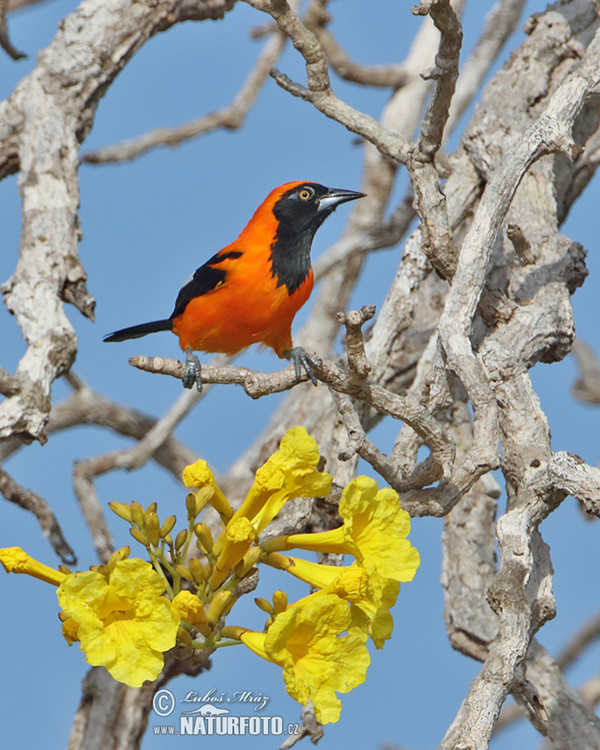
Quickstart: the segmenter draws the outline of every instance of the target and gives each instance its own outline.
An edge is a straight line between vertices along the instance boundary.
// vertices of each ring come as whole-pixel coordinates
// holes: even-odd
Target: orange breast
[[[225,261],[220,266],[226,273],[225,281],[215,289],[190,301],[181,315],[173,320],[173,332],[179,337],[181,348],[191,347],[195,350],[233,354],[255,343],[262,343],[274,349],[278,356],[292,347],[291,326],[296,312],[307,301],[313,286],[312,270],[298,289],[291,296],[284,284],[277,286],[277,279],[272,276],[267,252],[261,252],[251,247],[244,251],[241,257]],[[231,248],[242,249],[235,242]]]

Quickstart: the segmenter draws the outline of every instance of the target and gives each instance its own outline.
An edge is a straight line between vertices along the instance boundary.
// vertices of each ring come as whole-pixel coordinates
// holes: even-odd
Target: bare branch
[[[340,312],[337,317],[340,324],[344,325],[346,329],[346,342],[347,358],[350,375],[359,380],[364,380],[369,374],[372,368],[365,351],[364,340],[362,330],[363,325],[375,315],[375,305],[364,306],[360,311],[351,311],[346,314]]]
[[[276,29],[271,38],[262,49],[253,68],[235,97],[229,105],[181,126],[160,128],[151,131],[141,136],[116,145],[108,146],[82,155],[82,161],[95,164],[126,161],[134,159],[154,148],[162,146],[176,147],[185,141],[205,135],[218,129],[237,130],[244,126],[247,114],[255,103],[272,67],[276,64],[285,47],[287,37]],[[298,5],[297,1],[292,3],[294,7]]]
[[[556,658],[557,665],[563,671],[569,668],[581,656],[584,651],[600,638],[600,614],[596,614],[587,620],[571,637]]]
[[[394,189],[398,164],[379,152],[374,145],[367,143],[364,150],[364,175],[360,189],[368,195],[352,209],[348,229],[341,241],[354,248],[352,254],[348,254],[343,263],[336,266],[320,286],[317,297],[313,303],[312,314],[301,335],[304,345],[318,350],[324,354],[331,351],[338,333],[338,327],[335,316],[338,310],[346,308],[365,261],[365,254],[373,247],[368,237],[373,236],[378,247],[377,237],[387,241],[386,207]],[[394,92],[385,106],[380,120],[384,127],[394,130],[405,139],[411,138],[417,129],[421,112],[431,88],[431,83],[422,79],[422,72],[432,67],[440,36],[430,20],[426,17],[414,39],[403,64],[408,74],[407,84]],[[389,242],[397,242],[404,236],[414,216],[412,190],[408,189],[408,195],[390,219],[389,225],[392,235]],[[360,238],[367,231],[368,236],[364,244],[360,245]],[[393,295],[397,285],[397,279],[389,291]],[[390,363],[385,368],[392,370],[395,363]],[[400,322],[407,322],[403,316]],[[399,268],[399,276],[404,272]]]
[[[74,392],[67,398],[53,406],[48,423],[48,433],[53,434],[77,425],[91,424],[103,427],[125,436],[140,440],[153,428],[157,420],[130,407],[116,403],[104,396],[95,392],[71,372],[68,377],[70,381],[77,383]],[[180,481],[183,468],[198,459],[198,454],[170,435],[155,452],[154,459]],[[12,438],[0,444],[0,460],[4,460],[14,452],[22,447],[22,442]]]
[[[459,56],[462,43],[462,28],[449,0],[436,0],[428,4],[427,10],[440,34],[440,45],[434,68],[426,77],[435,80],[432,96],[422,121],[420,138],[417,147],[422,154],[430,159],[440,148],[458,75]]]
[[[74,490],[93,538],[100,560],[105,563],[112,552],[112,539],[104,518],[94,484],[94,478],[115,469],[133,470],[142,467],[171,436],[174,429],[204,395],[206,390],[201,393],[194,389],[182,392],[171,407],[133,447],[78,461],[74,464],[73,479]]]
[[[154,682],[146,681],[141,688],[132,688],[113,679],[107,670],[101,667],[92,667],[83,679],[82,698],[75,715],[73,726],[66,750],[119,750],[125,742],[131,750],[138,748],[151,711],[154,694],[176,676],[183,674],[195,677],[210,667],[210,652],[197,649],[192,655],[188,650],[177,647],[165,653],[165,663],[162,671]]]
[[[73,564],[77,562],[74,552],[66,540],[55,516],[46,500],[32,490],[20,486],[5,470],[0,467],[0,491],[7,500],[32,513],[38,521],[43,535],[51,544],[55,552],[65,564]]]
[[[10,7],[10,3],[9,0],[0,0],[0,45],[9,56],[14,60],[18,60],[27,56],[25,53],[21,52],[14,47],[10,40],[7,20],[6,15]]]
[[[114,468],[113,455],[108,455],[74,462],[73,471],[73,488],[89,531],[100,562],[105,564],[114,550],[114,542],[106,521],[94,484],[94,477]]]
[[[477,93],[501,50],[518,25],[526,0],[499,0],[493,7],[486,18],[484,27],[474,48],[462,68],[457,82],[456,91],[451,103],[448,121],[444,135],[444,142],[446,140]]]
[[[372,382],[357,382],[345,372],[335,365],[318,361],[313,368],[314,373],[319,380],[339,392],[351,395],[367,403],[379,412],[406,422],[418,433],[431,450],[434,457],[441,467],[445,476],[451,476],[454,454],[452,441],[439,427],[415,399],[399,396]],[[242,385],[247,393],[253,398],[257,398],[291,388],[298,383],[292,368],[269,374],[265,374],[243,368],[232,366],[221,367],[203,366],[202,371],[203,382]],[[133,357],[129,360],[131,365],[149,372],[168,375],[181,379],[184,367],[183,362],[157,357]],[[307,376],[303,375],[300,381],[307,381]]]
[[[307,9],[303,20],[306,27],[315,34],[332,68],[341,78],[361,85],[398,88],[405,84],[410,78],[410,74],[402,64],[396,64],[373,66],[359,64],[353,61],[347,53],[341,48],[333,34],[328,31],[327,26],[331,21],[331,16],[327,10],[328,0],[312,0]]]
[[[79,145],[91,128],[97,104],[107,88],[132,55],[155,33],[183,20],[222,17],[235,0],[209,0],[200,5],[183,0],[175,4],[132,5],[128,0],[119,0],[108,8],[95,0],[85,0],[79,8],[63,21],[54,40],[38,57],[38,64],[32,73],[21,81],[9,99],[0,104],[0,177],[21,169],[19,185],[23,210],[23,225],[19,259],[14,275],[2,288],[6,306],[16,317],[28,347],[15,373],[21,384],[20,391],[0,404],[0,438],[16,436],[25,441],[46,441],[45,427],[50,408],[52,386],[55,379],[69,370],[75,358],[77,346],[74,329],[64,311],[63,301],[73,303],[87,318],[93,319],[94,301],[86,287],[86,273],[78,257],[79,222],[77,214],[79,199],[77,175]],[[73,48],[85,50],[85,55],[72,55]]]
[[[579,375],[572,388],[572,392],[575,397],[585,402],[595,404],[600,404],[600,366],[594,352],[587,343],[578,338],[574,342],[572,348],[572,352],[579,369]]]
[[[375,145],[379,151],[395,161],[402,162],[406,159],[406,144],[397,134],[378,124],[373,118],[355,109],[336,96],[331,89],[326,58],[314,33],[305,27],[291,9],[286,0],[244,0],[257,9],[270,14],[277,23],[278,27],[291,39],[295,47],[305,57],[308,83],[308,88],[294,82],[284,74],[276,70],[271,71],[271,75],[282,88],[295,96],[302,98],[310,102],[324,114],[342,124],[350,131],[359,135]]]
[[[447,211],[446,199],[441,189],[439,178],[434,162],[435,156],[441,146],[458,75],[459,54],[462,42],[462,30],[449,0],[437,0],[412,10],[429,14],[440,32],[440,44],[434,67],[427,77],[435,81],[431,98],[421,125],[421,133],[412,150],[408,164],[415,196],[417,211],[421,219],[422,248],[432,264],[445,278],[452,278],[456,262],[456,253]]]
[[[580,457],[565,451],[553,454],[549,467],[550,474],[557,488],[580,500],[586,512],[600,517],[600,469],[587,465]]]
[[[324,730],[322,725],[317,721],[313,707],[310,705],[303,708],[301,714],[302,723],[298,731],[285,740],[280,746],[279,750],[288,750],[305,737],[309,737],[312,742],[315,746],[324,735]]]
[[[470,746],[475,750],[487,748],[496,718],[527,652],[532,635],[545,621],[554,615],[554,603],[551,586],[551,566],[547,548],[536,530],[540,522],[550,511],[550,506],[542,500],[536,476],[521,496],[522,504],[502,516],[497,523],[497,534],[501,557],[499,573],[488,594],[488,600],[492,608],[499,616],[499,634],[490,645],[484,666],[471,685],[456,718],[439,746],[440,750],[462,746]]]
[[[529,651],[524,673],[519,679],[513,690],[515,697],[536,729],[550,741],[550,747],[568,747],[574,750],[598,750],[600,746],[600,720],[577,692],[569,684],[564,677],[558,665],[540,644],[534,640]]]
[[[409,475],[405,476],[400,472],[396,463],[378,449],[367,436],[361,424],[359,416],[350,396],[330,389],[332,397],[348,431],[348,447],[339,456],[340,460],[347,461],[356,453],[370,464],[386,481],[395,490],[400,493],[406,493],[414,489],[419,489],[436,482],[442,478],[442,471],[440,465],[430,456],[422,462],[416,465]],[[418,511],[414,511],[411,515],[424,515],[429,513],[424,502]],[[413,509],[409,499],[408,505]]]
[[[8,371],[1,367],[0,368],[0,392],[3,396],[10,397],[16,395],[20,389],[19,379],[11,375]]]
[[[587,50],[581,65],[572,72],[553,95],[545,112],[523,135],[500,167],[493,175],[484,193],[470,230],[464,240],[457,269],[439,326],[440,336],[446,352],[448,365],[462,379],[473,406],[475,419],[475,443],[484,451],[469,458],[476,464],[495,466],[498,460],[498,438],[495,401],[480,362],[473,353],[469,339],[473,317],[480,297],[497,233],[520,181],[531,164],[542,154],[560,150],[575,158],[578,152],[570,134],[574,120],[586,97],[597,89],[600,43],[600,38],[597,34]]]

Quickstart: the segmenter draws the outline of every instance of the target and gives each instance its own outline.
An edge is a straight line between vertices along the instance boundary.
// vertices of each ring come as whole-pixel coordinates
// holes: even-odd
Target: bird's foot
[[[195,382],[198,392],[202,392],[201,364],[198,357],[192,351],[189,347],[185,349],[186,357],[184,371],[182,378],[183,386],[188,389],[192,388]]]
[[[290,360],[293,362],[295,374],[298,381],[300,380],[302,375],[302,370],[303,368],[314,386],[317,386],[317,379],[312,368],[320,366],[320,361],[312,357],[301,347],[297,346],[282,353],[282,357]]]

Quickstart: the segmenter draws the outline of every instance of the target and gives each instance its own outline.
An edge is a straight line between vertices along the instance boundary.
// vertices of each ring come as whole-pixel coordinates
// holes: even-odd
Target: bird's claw
[[[293,363],[295,375],[297,380],[300,380],[302,375],[302,370],[303,368],[314,386],[317,386],[317,379],[312,368],[320,366],[320,361],[310,356],[302,347],[298,346],[284,352],[282,356],[287,359],[290,359]]]
[[[192,388],[195,382],[198,392],[202,392],[201,365],[197,355],[193,354],[191,350],[186,350],[186,357],[184,371],[182,378],[183,386],[188,389]]]

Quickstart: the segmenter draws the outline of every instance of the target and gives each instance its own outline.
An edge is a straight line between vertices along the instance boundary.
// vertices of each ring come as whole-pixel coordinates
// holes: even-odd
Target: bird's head
[[[274,191],[272,211],[278,222],[299,233],[309,230],[314,233],[323,222],[337,207],[343,203],[364,197],[364,193],[342,189],[330,188],[314,182],[298,181],[283,185]]]

